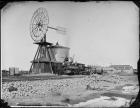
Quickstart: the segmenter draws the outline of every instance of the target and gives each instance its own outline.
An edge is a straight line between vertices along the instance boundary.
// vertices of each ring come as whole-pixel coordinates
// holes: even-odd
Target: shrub
[[[19,90],[18,89],[12,86],[11,86],[8,88],[9,92],[15,91]]]

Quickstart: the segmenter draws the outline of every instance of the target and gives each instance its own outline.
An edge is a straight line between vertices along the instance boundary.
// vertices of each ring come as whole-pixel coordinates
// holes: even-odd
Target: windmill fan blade
[[[66,28],[57,26],[56,28],[57,30],[56,31],[61,34],[65,35],[66,33]]]

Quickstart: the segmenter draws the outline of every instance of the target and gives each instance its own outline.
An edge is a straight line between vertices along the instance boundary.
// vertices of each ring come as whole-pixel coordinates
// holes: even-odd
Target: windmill
[[[46,34],[48,30],[48,29],[52,29],[60,33],[61,33],[65,34],[66,32],[65,28],[59,27],[55,27],[49,26],[49,19],[48,14],[46,9],[41,7],[42,8],[38,8],[34,13],[31,20],[30,27],[30,32],[31,38],[36,42],[33,44],[37,44],[38,46],[36,53],[33,60],[30,68],[29,73],[40,73],[48,71],[52,73],[53,73],[52,65],[53,64],[51,63],[56,61],[54,56],[54,52],[50,49],[50,46],[54,45],[53,44],[49,42],[46,41]]]

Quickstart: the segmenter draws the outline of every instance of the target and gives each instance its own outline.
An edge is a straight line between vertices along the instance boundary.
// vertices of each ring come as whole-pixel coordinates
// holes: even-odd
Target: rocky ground
[[[121,76],[116,74],[112,74],[112,75],[107,74],[105,75],[95,75],[71,78],[59,79],[55,80],[55,79],[48,80],[44,80],[24,81],[19,81],[3,82],[2,85],[2,99],[3,99],[8,102],[9,106],[26,106],[24,105],[31,106],[53,106],[73,106],[96,107],[100,107],[101,105],[101,100],[106,103],[112,101],[113,98],[116,102],[118,101],[122,101],[120,102],[120,106],[124,105],[130,101],[132,97],[136,98],[139,89],[138,84],[137,76],[135,75],[125,75]],[[98,105],[94,103],[98,101]],[[109,103],[105,106],[111,105]],[[116,106],[119,108],[118,103]],[[115,104],[111,103],[113,104],[115,107]],[[80,103],[83,102],[85,103]]]

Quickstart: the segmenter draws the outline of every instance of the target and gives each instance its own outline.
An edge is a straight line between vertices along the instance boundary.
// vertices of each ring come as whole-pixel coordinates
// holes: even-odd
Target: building
[[[9,70],[10,75],[16,75],[20,74],[19,68],[15,67],[10,67]]]
[[[7,70],[2,70],[2,76],[9,76],[10,74],[11,73]]]
[[[108,67],[114,68],[116,72],[119,72],[117,73],[121,72],[125,72],[129,74],[132,74],[133,72],[133,67],[129,65],[111,65]]]
[[[117,70],[112,67],[103,67],[104,74],[105,73],[115,73],[116,71]]]

